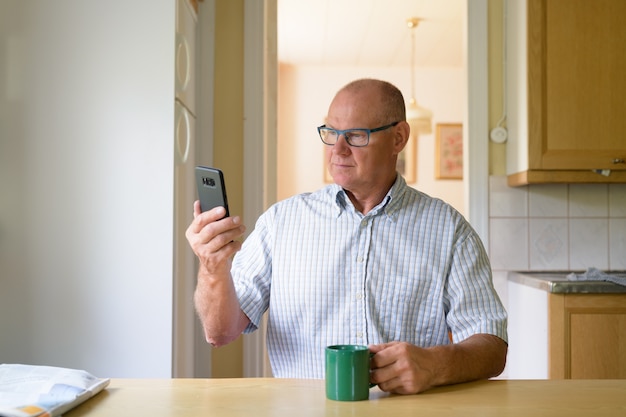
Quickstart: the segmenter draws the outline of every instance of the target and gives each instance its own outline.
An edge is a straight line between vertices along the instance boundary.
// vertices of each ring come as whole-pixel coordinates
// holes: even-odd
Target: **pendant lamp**
[[[432,111],[424,107],[420,106],[415,98],[415,31],[421,19],[415,17],[407,19],[407,25],[411,32],[411,42],[412,46],[411,57],[411,97],[406,107],[406,113],[407,121],[411,127],[411,131],[417,135],[422,134],[428,134],[432,133]]]

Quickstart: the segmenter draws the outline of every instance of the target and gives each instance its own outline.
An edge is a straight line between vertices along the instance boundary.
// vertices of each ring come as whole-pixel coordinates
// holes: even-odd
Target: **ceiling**
[[[278,12],[278,56],[280,62],[295,65],[369,66],[384,67],[411,66],[411,32],[406,21],[413,16],[423,19],[415,30],[415,67],[463,67],[463,35],[466,18],[467,0],[277,0]]]

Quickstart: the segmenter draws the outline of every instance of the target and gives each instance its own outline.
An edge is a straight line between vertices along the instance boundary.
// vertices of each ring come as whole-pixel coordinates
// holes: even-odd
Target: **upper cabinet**
[[[626,182],[626,26],[623,21],[626,10],[625,0],[521,0],[507,2],[507,119],[510,139],[507,145],[507,165],[508,183],[512,186],[536,183],[603,183]]]

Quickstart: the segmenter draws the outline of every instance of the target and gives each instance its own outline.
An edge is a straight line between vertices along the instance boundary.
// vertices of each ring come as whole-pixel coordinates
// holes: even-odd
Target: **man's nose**
[[[337,140],[334,146],[336,152],[344,152],[350,148],[350,146],[347,141],[345,134],[340,134],[337,138]]]

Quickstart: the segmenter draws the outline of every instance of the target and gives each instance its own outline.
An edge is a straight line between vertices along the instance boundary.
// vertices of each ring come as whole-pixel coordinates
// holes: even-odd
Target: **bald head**
[[[368,104],[376,106],[376,112],[381,119],[376,122],[383,123],[387,123],[406,120],[406,111],[404,98],[400,90],[391,83],[380,80],[367,78],[353,81],[341,88],[337,94],[346,93],[352,94],[356,96],[361,95],[373,95],[378,99],[373,103]]]

